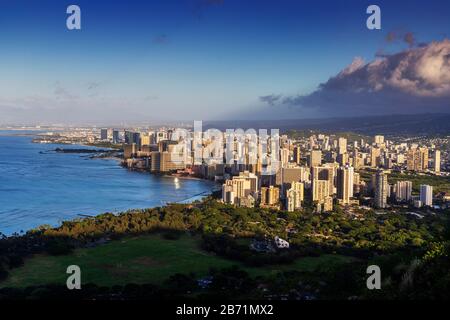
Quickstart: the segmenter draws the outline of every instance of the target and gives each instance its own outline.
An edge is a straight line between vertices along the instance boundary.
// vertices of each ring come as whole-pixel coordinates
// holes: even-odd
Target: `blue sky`
[[[323,112],[313,108],[294,108],[266,106],[259,97],[269,95],[307,95],[347,66],[358,56],[369,62],[374,59],[377,52],[392,53],[404,50],[409,46],[401,41],[389,44],[385,39],[389,32],[412,32],[417,41],[425,43],[444,39],[450,32],[450,1],[393,1],[314,1],[274,0],[270,1],[230,0],[100,1],[0,0],[0,122],[35,121],[63,122],[100,121],[112,122],[146,120],[177,120],[238,118],[256,116],[262,118],[321,117],[339,114],[339,110]],[[66,7],[71,4],[80,5],[82,15],[82,30],[70,31],[66,29]],[[367,30],[366,25],[366,9],[369,4],[378,4],[382,11],[382,30]]]

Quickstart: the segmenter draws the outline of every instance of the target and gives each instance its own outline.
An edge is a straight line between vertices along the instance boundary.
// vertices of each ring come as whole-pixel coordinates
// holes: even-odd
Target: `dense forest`
[[[194,275],[179,274],[170,278],[161,286],[128,285],[123,287],[105,288],[90,285],[81,293],[73,293],[56,286],[20,289],[0,288],[0,298],[23,298],[31,295],[41,297],[57,297],[106,298],[119,296],[123,298],[141,297],[168,296],[173,297],[194,294],[198,297],[206,293],[211,297],[229,296],[247,298],[267,297],[268,293],[276,297],[293,295],[298,298],[313,290],[315,297],[325,299],[348,299],[353,297],[360,299],[426,299],[450,297],[450,263],[449,259],[450,237],[449,212],[420,219],[412,215],[398,214],[378,214],[369,210],[350,216],[338,208],[334,212],[318,214],[306,209],[295,212],[289,212],[258,208],[237,208],[209,199],[191,204],[174,204],[163,207],[141,210],[132,210],[116,215],[108,213],[95,217],[65,222],[58,228],[43,227],[30,231],[23,235],[3,236],[0,242],[0,280],[8,278],[8,271],[22,265],[26,257],[38,253],[57,255],[68,254],[74,249],[107,239],[118,239],[122,237],[163,231],[167,238],[176,238],[179,231],[200,234],[203,238],[203,249],[221,256],[253,266],[276,264],[288,264],[300,257],[312,257],[324,254],[337,254],[356,258],[354,262],[333,269],[317,271],[313,276],[295,272],[287,272],[274,278],[252,278],[245,271],[234,268],[222,270],[210,270],[215,280],[209,288],[200,292]],[[255,252],[239,241],[243,239],[271,239],[277,235],[290,242],[290,250],[270,252]],[[383,272],[383,289],[381,293],[367,290],[365,285],[366,269],[369,264],[378,264]],[[264,288],[259,291],[251,288]]]

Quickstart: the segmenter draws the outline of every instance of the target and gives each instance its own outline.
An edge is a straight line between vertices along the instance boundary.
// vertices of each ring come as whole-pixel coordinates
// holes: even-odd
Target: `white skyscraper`
[[[433,198],[433,187],[428,185],[421,185],[420,188],[420,200],[423,206],[432,206]]]
[[[395,192],[396,200],[400,202],[403,201],[409,201],[411,200],[412,186],[412,182],[410,181],[398,181],[395,186]]]

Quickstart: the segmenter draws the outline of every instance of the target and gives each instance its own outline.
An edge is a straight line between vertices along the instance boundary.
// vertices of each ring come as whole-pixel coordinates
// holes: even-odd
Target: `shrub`
[[[69,254],[72,252],[73,248],[71,245],[66,242],[62,240],[52,240],[51,242],[50,240],[46,247],[46,251],[51,255],[64,255]]]

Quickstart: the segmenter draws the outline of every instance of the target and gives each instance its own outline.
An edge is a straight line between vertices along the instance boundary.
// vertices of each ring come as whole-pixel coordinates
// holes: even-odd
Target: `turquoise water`
[[[89,159],[87,154],[66,154],[50,152],[58,147],[76,148],[81,146],[74,146],[51,144],[33,144],[31,136],[17,136],[18,132],[0,131],[0,233],[9,235],[15,232],[25,231],[44,224],[57,225],[62,221],[77,218],[81,215],[93,215],[105,212],[118,212],[133,208],[145,208],[159,206],[167,202],[178,202],[212,190],[214,184],[208,181],[179,179],[129,171],[121,167],[116,159]]]

